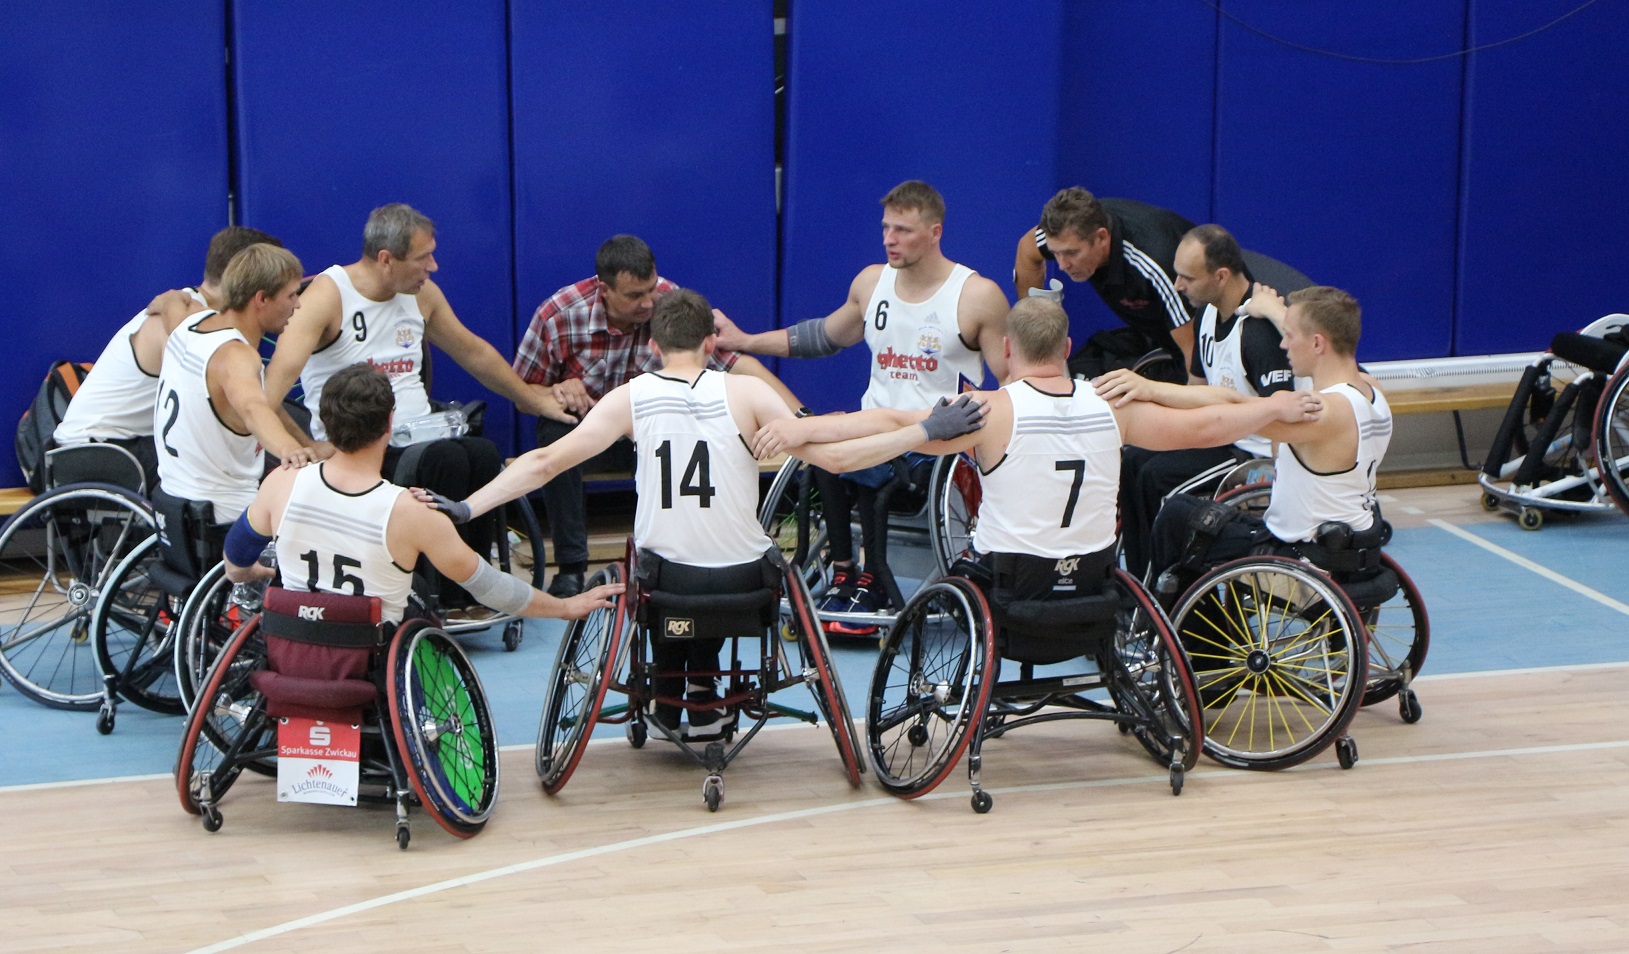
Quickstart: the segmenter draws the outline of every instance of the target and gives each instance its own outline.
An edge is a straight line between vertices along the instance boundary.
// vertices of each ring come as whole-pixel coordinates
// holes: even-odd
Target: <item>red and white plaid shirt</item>
[[[557,292],[538,307],[518,348],[512,368],[527,383],[550,385],[572,378],[580,378],[589,394],[596,400],[641,373],[659,370],[661,365],[651,348],[651,334],[648,322],[625,334],[611,327],[607,321],[600,280],[592,276]],[[726,372],[736,361],[737,354],[720,349],[710,359],[707,367]],[[660,277],[656,287],[658,298],[679,286]]]

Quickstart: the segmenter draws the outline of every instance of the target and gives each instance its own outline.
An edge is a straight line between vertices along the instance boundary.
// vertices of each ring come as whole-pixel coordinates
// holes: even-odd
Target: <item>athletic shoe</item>
[[[581,593],[584,588],[584,574],[580,572],[557,572],[547,591],[549,595],[562,599],[570,598]]]
[[[651,701],[647,706],[646,717],[651,722],[666,728],[675,733],[679,732],[682,709],[674,704]]]
[[[845,605],[837,605],[822,607],[828,611],[851,613],[876,613],[890,603],[886,593],[876,586],[873,576],[868,572],[862,572],[854,581],[852,595]],[[833,634],[847,636],[869,636],[875,634],[879,627],[866,623],[853,623],[835,620],[824,623],[826,631]]]
[[[723,705],[708,708],[687,709],[686,740],[701,741],[722,738],[729,723],[729,712]],[[712,683],[687,683],[686,702],[694,704],[704,705],[721,702],[721,698]]]
[[[858,578],[852,566],[839,566],[833,568],[832,579],[817,608],[821,611],[836,612],[848,612],[854,599]]]

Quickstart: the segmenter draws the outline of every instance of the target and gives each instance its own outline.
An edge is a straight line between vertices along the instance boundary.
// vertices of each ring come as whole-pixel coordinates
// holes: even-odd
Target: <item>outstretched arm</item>
[[[783,357],[813,357],[832,353],[860,342],[864,336],[864,321],[863,310],[877,282],[882,266],[874,265],[862,271],[851,283],[847,299],[842,306],[822,319],[810,319],[792,327],[751,334],[743,331],[721,311],[714,309],[715,325],[718,335],[718,347],[744,353]]]
[[[542,389],[531,386],[522,380],[507,360],[490,344],[469,330],[458,318],[438,286],[428,280],[418,294],[420,309],[425,315],[426,337],[491,391],[509,399],[524,413],[540,416],[553,416],[559,413],[558,405],[547,404],[539,393]]]
[[[1172,408],[1195,408],[1243,401],[1247,397],[1232,389],[1200,384],[1180,385],[1148,379],[1129,369],[1110,370],[1092,381],[1096,394],[1117,408],[1135,402],[1148,402]]]
[[[282,419],[270,403],[261,383],[261,367],[259,356],[242,341],[233,341],[220,347],[211,358],[205,372],[212,392],[218,387],[223,392],[226,402],[245,427],[260,443],[263,448],[287,465],[300,466],[320,458],[319,454],[306,445],[285,426]]]
[[[1323,410],[1323,400],[1314,392],[1281,391],[1267,397],[1192,409],[1169,408],[1151,402],[1135,402],[1113,409],[1125,442],[1150,450],[1170,450],[1225,445],[1257,432],[1271,437],[1270,426],[1277,422],[1302,426],[1318,420]]]
[[[573,430],[549,446],[532,450],[522,455],[490,482],[470,496],[465,502],[470,507],[470,516],[478,516],[544,485],[562,472],[601,452],[621,437],[632,436],[631,404],[628,389],[625,385],[614,390],[598,403]]]

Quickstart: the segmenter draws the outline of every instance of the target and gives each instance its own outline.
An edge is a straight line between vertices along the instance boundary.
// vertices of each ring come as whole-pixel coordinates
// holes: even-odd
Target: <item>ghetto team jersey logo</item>
[[[889,347],[876,354],[877,366],[892,379],[916,382],[924,372],[930,374],[939,369],[939,356],[944,353],[943,330],[937,325],[937,314],[930,314],[918,330],[913,352],[901,353]]]

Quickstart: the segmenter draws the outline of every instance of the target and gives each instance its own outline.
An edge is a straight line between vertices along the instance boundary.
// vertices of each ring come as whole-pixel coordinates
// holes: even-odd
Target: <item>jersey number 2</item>
[[[695,496],[700,498],[699,505],[703,509],[710,508],[710,499],[717,492],[710,482],[710,461],[708,445],[705,441],[697,441],[678,488],[680,496]],[[660,461],[661,509],[671,509],[673,505],[673,477],[671,441],[665,441],[655,450],[655,455]]]

